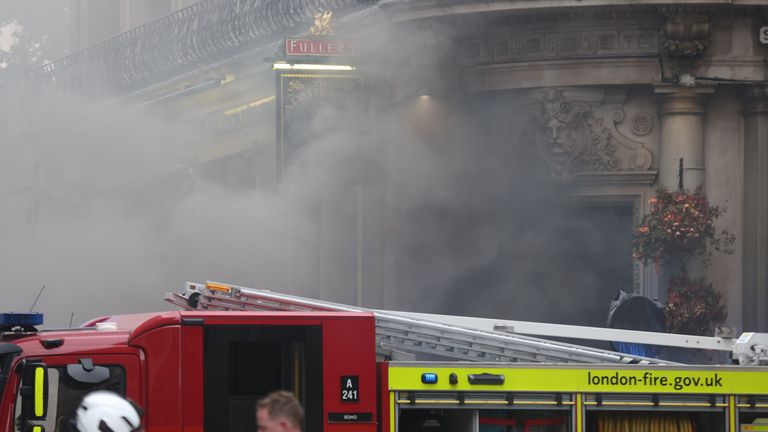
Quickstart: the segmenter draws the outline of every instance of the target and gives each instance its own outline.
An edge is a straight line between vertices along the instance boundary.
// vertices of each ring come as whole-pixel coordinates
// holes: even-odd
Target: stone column
[[[660,147],[658,184],[666,187],[671,190],[676,190],[680,183],[680,159],[682,158],[682,173],[683,187],[692,191],[704,183],[704,164],[705,160],[704,141],[704,122],[708,95],[714,92],[714,87],[686,87],[661,84],[654,89],[659,98]],[[685,263],[678,257],[672,257],[669,263],[662,266],[657,275],[657,282],[655,292],[662,303],[666,302],[668,292],[667,287],[669,278],[681,272]],[[704,271],[703,264],[692,260],[684,266],[692,278],[703,276]]]
[[[744,170],[743,247],[743,331],[768,331],[768,86],[751,87],[745,94],[744,123]]]
[[[673,190],[678,188],[679,180],[679,160],[683,158],[683,186],[691,191],[704,182],[704,115],[706,111],[706,100],[708,95],[714,92],[714,87],[683,87],[675,85],[658,85],[654,91],[659,95],[660,145],[659,172],[658,183]]]

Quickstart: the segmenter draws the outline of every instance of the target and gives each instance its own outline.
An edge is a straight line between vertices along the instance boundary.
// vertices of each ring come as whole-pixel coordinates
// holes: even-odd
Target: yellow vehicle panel
[[[594,365],[522,365],[496,364],[394,363],[389,365],[389,389],[393,391],[476,391],[595,393],[660,393],[683,394],[768,394],[768,369],[745,367],[695,367],[628,365],[623,367]],[[438,381],[432,384],[421,382],[424,373],[435,373]],[[484,378],[498,381],[493,384],[470,384],[471,376],[481,383]],[[451,385],[450,374],[456,374],[456,383]]]

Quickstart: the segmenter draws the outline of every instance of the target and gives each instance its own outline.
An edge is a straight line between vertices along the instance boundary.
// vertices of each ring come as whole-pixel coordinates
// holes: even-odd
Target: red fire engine
[[[450,324],[450,317],[409,315],[397,312],[374,311],[222,284],[188,284],[184,292],[167,296],[186,311],[102,317],[74,329],[37,331],[42,318],[35,314],[0,314],[0,431],[63,431],[84,394],[102,388],[126,395],[144,408],[147,431],[255,431],[254,402],[273,389],[291,389],[306,408],[305,430],[330,432],[481,431],[612,431],[631,423],[669,432],[759,430],[768,414],[768,371],[758,366],[688,366],[466,325]],[[734,351],[744,363],[763,363],[765,348],[761,335],[745,334]],[[723,340],[688,338],[694,343],[737,344]],[[425,355],[435,361],[406,362]]]
[[[68,420],[85,394],[98,389],[111,390],[126,395],[145,409],[145,422],[149,431],[255,431],[254,404],[257,398],[274,389],[292,389],[300,398],[306,407],[306,430],[343,431],[376,431],[376,363],[374,319],[371,314],[358,313],[176,312],[115,316],[94,320],[79,329],[33,332],[28,327],[5,333],[0,344],[0,430],[64,431]]]

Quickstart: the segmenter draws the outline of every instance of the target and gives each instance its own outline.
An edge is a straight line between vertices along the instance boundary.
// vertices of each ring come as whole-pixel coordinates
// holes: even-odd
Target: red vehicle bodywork
[[[116,316],[95,320],[89,324],[94,327],[98,321],[115,323],[117,329],[99,330],[93,328],[41,332],[17,338],[4,338],[1,342],[17,344],[23,351],[14,359],[0,400],[0,431],[14,431],[15,409],[20,381],[19,364],[24,359],[41,360],[50,367],[73,364],[86,357],[93,360],[94,364],[119,365],[125,369],[125,394],[145,409],[145,426],[150,431],[185,431],[198,432],[204,429],[205,417],[214,414],[206,411],[205,398],[206,362],[206,329],[295,328],[321,329],[322,365],[306,364],[306,368],[322,369],[308,372],[321,374],[321,395],[308,395],[306,399],[322,404],[322,429],[327,432],[362,431],[374,432],[377,428],[377,381],[374,317],[367,313],[221,312],[174,311],[170,312]],[[356,401],[341,401],[341,380],[344,375],[359,378],[359,396]],[[371,413],[361,421],[339,422],[333,420],[343,413]],[[43,340],[62,340],[60,346],[49,348],[43,346]],[[269,376],[273,371],[249,371],[249,374]]]

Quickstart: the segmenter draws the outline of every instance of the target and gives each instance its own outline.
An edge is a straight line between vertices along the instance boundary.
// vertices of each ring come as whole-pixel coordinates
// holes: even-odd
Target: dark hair
[[[265,409],[271,419],[276,420],[279,418],[284,418],[290,422],[294,427],[301,428],[304,416],[304,411],[300,403],[292,393],[284,390],[278,390],[270,393],[258,401],[256,405],[257,410],[261,409]]]

